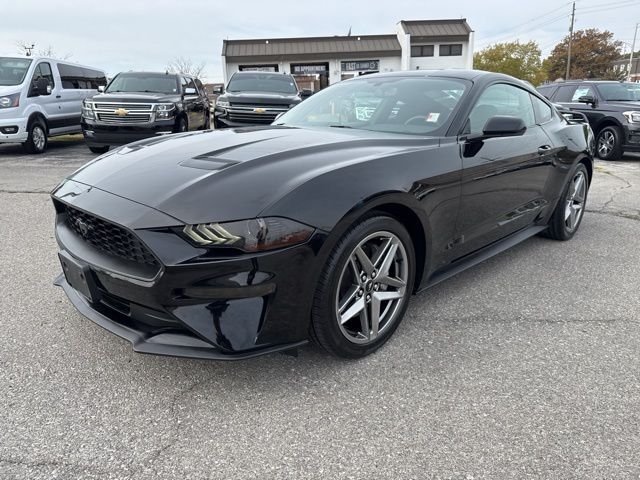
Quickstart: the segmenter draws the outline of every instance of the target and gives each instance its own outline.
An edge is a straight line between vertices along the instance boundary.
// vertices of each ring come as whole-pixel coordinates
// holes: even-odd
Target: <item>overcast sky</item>
[[[223,39],[259,38],[301,36],[345,35],[351,26],[354,35],[395,33],[395,25],[399,20],[422,19],[465,18],[476,33],[476,51],[496,41],[537,40],[545,56],[568,31],[571,3],[563,0],[463,0],[440,2],[425,0],[236,0],[232,2],[213,0],[109,0],[90,2],[63,0],[0,0],[0,54],[16,54],[18,42],[35,43],[36,49],[51,46],[58,55],[70,54],[71,61],[102,68],[111,76],[121,71],[134,69],[163,70],[171,58],[181,56],[206,64],[204,77],[208,81],[220,81],[222,77],[220,53]],[[612,31],[619,40],[631,44],[636,22],[640,22],[640,0],[577,0],[576,5],[576,29],[595,27]]]

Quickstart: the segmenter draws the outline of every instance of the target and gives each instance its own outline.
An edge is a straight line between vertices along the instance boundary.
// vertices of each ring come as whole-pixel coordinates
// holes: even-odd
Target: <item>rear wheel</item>
[[[110,146],[99,146],[101,147],[90,146],[89,148],[92,153],[99,154],[103,154],[109,151]]]
[[[415,255],[411,238],[402,224],[389,216],[375,215],[366,218],[349,229],[334,248],[321,275],[314,299],[312,322],[312,337],[325,349],[336,356],[358,358],[370,354],[386,342],[397,328],[405,313],[412,290],[415,270]]]
[[[623,135],[620,128],[614,126],[610,126],[602,129],[598,134],[596,142],[597,154],[600,159],[607,160],[619,160],[622,156],[623,150],[622,152]]]
[[[587,198],[588,190],[588,173],[584,164],[579,164],[556,207],[549,223],[549,227],[545,232],[545,236],[558,240],[566,241],[572,238],[580,226],[583,216]]]
[[[22,144],[26,151],[33,154],[39,154],[44,152],[48,143],[46,127],[43,121],[39,119],[35,119],[28,125],[28,136],[27,141]]]

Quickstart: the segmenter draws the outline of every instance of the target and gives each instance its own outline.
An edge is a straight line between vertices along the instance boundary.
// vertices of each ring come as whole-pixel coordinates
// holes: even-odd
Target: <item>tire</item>
[[[89,146],[90,151],[95,154],[103,154],[109,151],[110,147],[111,146],[100,146],[102,147]]]
[[[28,125],[28,136],[27,141],[22,144],[24,148],[28,153],[37,154],[43,153],[46,149],[48,142],[46,125],[42,119],[35,119]]]
[[[606,160],[617,160],[621,159],[623,152],[622,148],[623,138],[623,134],[620,128],[615,126],[609,126],[604,128],[598,133],[596,141],[596,152],[599,159]]]
[[[380,347],[391,337],[403,318],[412,292],[416,268],[414,247],[410,235],[401,223],[393,218],[380,213],[374,213],[365,217],[349,228],[333,249],[320,276],[314,297],[310,337],[329,353],[343,358],[360,358],[372,353]],[[367,265],[360,260],[362,252],[373,261]],[[379,322],[376,329],[372,320],[377,309]],[[380,252],[384,253],[380,257],[376,257]],[[338,302],[344,305],[341,309]]]
[[[588,194],[589,182],[589,176],[586,167],[580,162],[572,175],[571,179],[565,188],[551,217],[548,228],[542,235],[556,240],[565,241],[571,239],[577,231],[583,218]],[[580,177],[582,182],[579,187],[580,192],[577,191],[576,186]],[[579,205],[579,211],[575,208]]]
[[[188,131],[188,127],[186,119],[182,116],[180,116],[174,127],[174,133],[180,133]]]
[[[221,122],[220,122],[214,118],[213,123],[214,129],[219,130],[217,129],[221,129],[228,128]]]

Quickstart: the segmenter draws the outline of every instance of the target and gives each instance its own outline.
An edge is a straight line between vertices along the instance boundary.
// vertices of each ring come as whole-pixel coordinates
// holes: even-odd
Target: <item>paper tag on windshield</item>
[[[436,123],[437,122],[440,115],[440,113],[429,113],[426,119],[426,122]]]

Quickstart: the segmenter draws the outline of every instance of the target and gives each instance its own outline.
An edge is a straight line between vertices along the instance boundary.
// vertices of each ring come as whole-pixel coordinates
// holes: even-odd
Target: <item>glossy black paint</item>
[[[113,332],[132,341],[140,351],[211,358],[231,358],[293,347],[307,340],[311,305],[317,278],[333,246],[347,228],[367,211],[378,210],[394,216],[404,223],[414,239],[418,264],[416,290],[422,289],[544,229],[562,191],[579,161],[592,171],[590,127],[584,124],[571,124],[555,111],[551,122],[533,126],[517,136],[478,139],[462,134],[465,121],[479,94],[492,83],[509,83],[537,93],[511,77],[481,72],[408,72],[394,74],[461,77],[473,83],[439,138],[341,129],[305,129],[277,126],[195,132],[144,140],[107,153],[74,173],[52,193],[57,212],[56,236],[61,249],[86,267],[99,292],[93,304],[71,295],[73,303],[97,323],[114,322]],[[221,222],[268,216],[286,217],[316,228],[309,242],[289,248],[256,254],[198,249],[177,234],[175,227],[206,222]],[[65,224],[66,204],[133,231],[158,259],[160,268],[150,273],[81,244]],[[198,347],[187,353],[175,347],[188,342]],[[122,325],[136,334],[122,334]],[[70,287],[60,278],[68,293]]]

